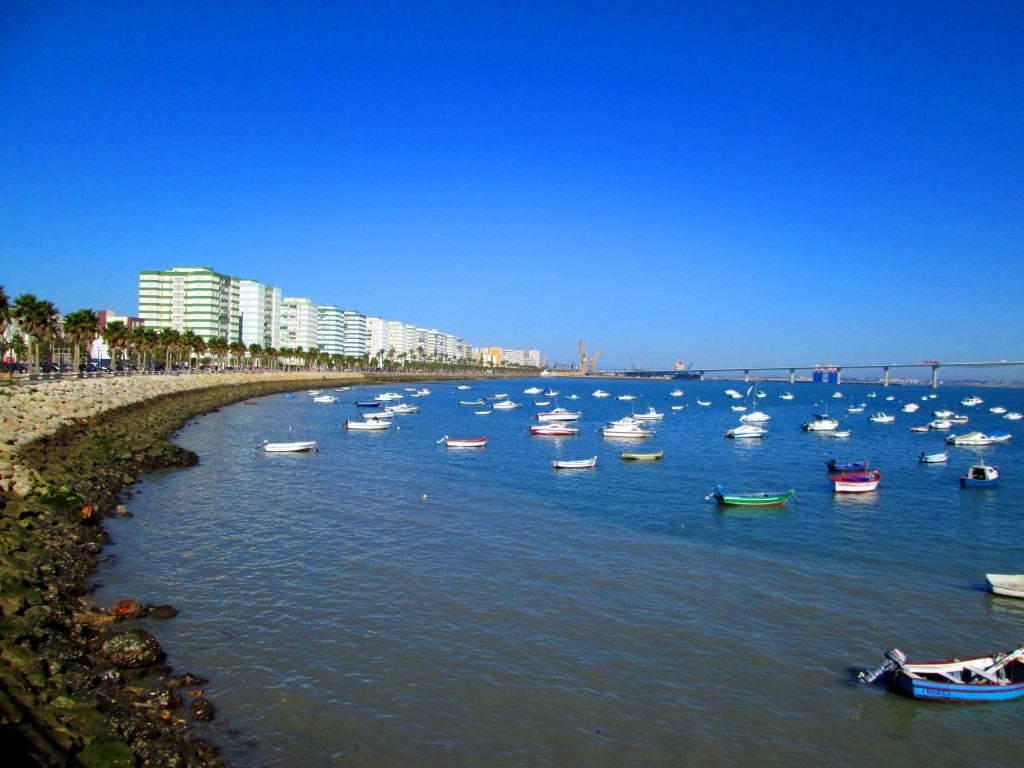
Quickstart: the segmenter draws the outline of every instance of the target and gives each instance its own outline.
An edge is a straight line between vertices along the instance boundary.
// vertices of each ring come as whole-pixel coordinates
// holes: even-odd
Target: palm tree
[[[120,349],[127,347],[129,338],[129,332],[125,323],[119,320],[115,320],[107,323],[100,334],[108,348],[110,356],[110,370],[116,370],[118,362]]]
[[[229,347],[227,340],[221,337],[210,337],[207,342],[207,347],[210,353],[217,361],[220,367],[224,368],[224,362],[222,358],[227,352]]]
[[[17,296],[10,310],[11,317],[17,322],[22,333],[29,339],[34,339],[37,332],[34,322],[36,315],[36,306],[39,301],[35,295],[27,293]],[[28,369],[32,372],[33,366],[32,344],[27,344]]]
[[[65,316],[63,320],[64,330],[64,335],[71,342],[73,353],[73,370],[77,371],[79,367],[79,354],[82,346],[86,346],[86,356],[88,361],[90,347],[98,335],[98,314],[91,309],[82,309]]]
[[[181,335],[178,330],[171,328],[163,328],[159,333],[159,343],[162,347],[164,352],[164,371],[171,371],[172,361],[181,344]]]
[[[251,367],[254,371],[259,366],[261,357],[263,350],[260,344],[254,343],[249,345],[248,350],[251,362]]]
[[[192,358],[202,340],[193,330],[188,329],[181,333],[181,343],[182,349],[186,352],[187,356],[188,367],[192,369]]]
[[[4,353],[6,349],[6,333],[11,324],[10,315],[11,308],[9,298],[5,291],[4,286],[0,284],[0,361],[6,361],[6,356]],[[13,368],[8,370],[9,375],[9,379],[13,378]]]
[[[241,367],[243,361],[246,353],[246,346],[241,340],[235,340],[230,343],[229,348],[233,364],[237,367]]]

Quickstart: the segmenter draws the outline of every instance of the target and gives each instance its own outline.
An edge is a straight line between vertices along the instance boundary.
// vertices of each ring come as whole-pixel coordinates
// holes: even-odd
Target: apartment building
[[[301,348],[306,351],[318,347],[318,333],[319,315],[317,305],[308,298],[283,298],[281,304],[281,317],[277,348]]]
[[[241,339],[241,317],[239,309],[239,279],[215,272],[208,267],[174,267],[161,271],[139,271],[139,316],[149,328],[171,328],[180,332],[191,330],[203,338],[224,338],[230,342]]]
[[[241,340],[247,347],[256,344],[265,349],[274,346],[278,340],[281,308],[281,293],[280,289],[248,279],[239,279],[239,303]]]

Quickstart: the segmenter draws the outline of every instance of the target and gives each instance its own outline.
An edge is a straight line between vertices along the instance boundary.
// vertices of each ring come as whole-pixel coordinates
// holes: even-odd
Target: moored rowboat
[[[834,485],[834,491],[837,493],[859,493],[875,491],[882,477],[879,471],[875,470],[870,472],[863,472],[841,475],[830,478]]]
[[[452,439],[446,436],[437,442],[444,442],[447,448],[474,448],[486,446],[487,436],[481,438],[473,439]]]
[[[1024,696],[1024,645],[1011,653],[997,653],[987,657],[939,662],[910,663],[901,651],[893,648],[885,653],[885,659],[877,668],[860,672],[861,682],[879,682],[913,698],[953,702],[985,702],[1015,699]]]
[[[620,456],[622,460],[635,461],[657,461],[662,459],[663,455],[663,451],[658,451],[656,452],[637,453],[635,452],[621,452]]]
[[[1014,575],[1002,574],[985,574],[987,582],[991,591],[995,594],[1012,597],[1020,598],[1024,598],[1024,575],[1018,574]]]
[[[317,445],[315,441],[302,441],[273,443],[265,441],[256,448],[258,449],[262,448],[264,452],[270,453],[273,452],[295,452],[318,451]]]
[[[727,505],[752,507],[775,506],[784,506],[791,497],[795,496],[795,492],[791,490],[773,493],[729,493],[717,485],[713,492],[705,498],[709,499],[714,498],[719,505]]]
[[[596,466],[597,457],[595,456],[589,459],[575,460],[552,460],[552,467],[555,469],[590,469]]]

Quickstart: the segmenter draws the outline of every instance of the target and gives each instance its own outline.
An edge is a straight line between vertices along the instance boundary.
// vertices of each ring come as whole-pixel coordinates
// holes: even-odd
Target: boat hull
[[[877,471],[872,472],[858,473],[843,475],[831,478],[834,485],[834,492],[839,493],[862,493],[874,491],[876,490],[881,479],[881,474]]]
[[[986,574],[986,580],[989,586],[990,591],[998,595],[1017,598],[1024,598],[1024,575]]]
[[[892,685],[899,691],[913,698],[936,701],[961,702],[987,702],[1011,700],[1024,696],[1024,682],[1012,683],[999,685],[944,682],[921,679],[902,671],[896,671]]]
[[[792,490],[778,493],[731,494],[726,492],[720,487],[716,487],[712,494],[719,505],[726,506],[760,507],[779,506],[785,506],[794,493]]]
[[[552,467],[555,469],[590,469],[596,466],[597,456],[590,459],[578,460],[552,460]]]
[[[663,455],[663,451],[657,451],[659,452],[643,453],[634,453],[624,452],[620,453],[621,460],[634,461],[657,461],[662,459]]]

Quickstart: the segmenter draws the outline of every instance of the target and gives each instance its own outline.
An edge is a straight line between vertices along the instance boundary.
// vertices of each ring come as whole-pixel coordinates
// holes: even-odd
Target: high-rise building
[[[223,338],[230,342],[240,340],[239,279],[215,272],[208,267],[174,267],[163,271],[139,271],[139,316],[149,328],[169,328],[180,331],[191,330],[203,338]]]
[[[367,330],[367,318],[360,313],[352,310],[344,310],[344,348],[342,354],[346,357],[360,358],[367,352],[366,340]]]
[[[239,309],[241,317],[241,340],[247,347],[256,344],[265,349],[274,346],[278,340],[281,306],[281,290],[249,279],[240,279],[239,284]]]
[[[318,319],[316,333],[316,346],[319,351],[331,355],[345,355],[345,313],[337,307],[332,305],[317,305]]]
[[[307,298],[283,298],[281,305],[281,320],[277,348],[295,348],[301,347],[305,352],[318,347],[317,331],[319,318],[317,305]]]

